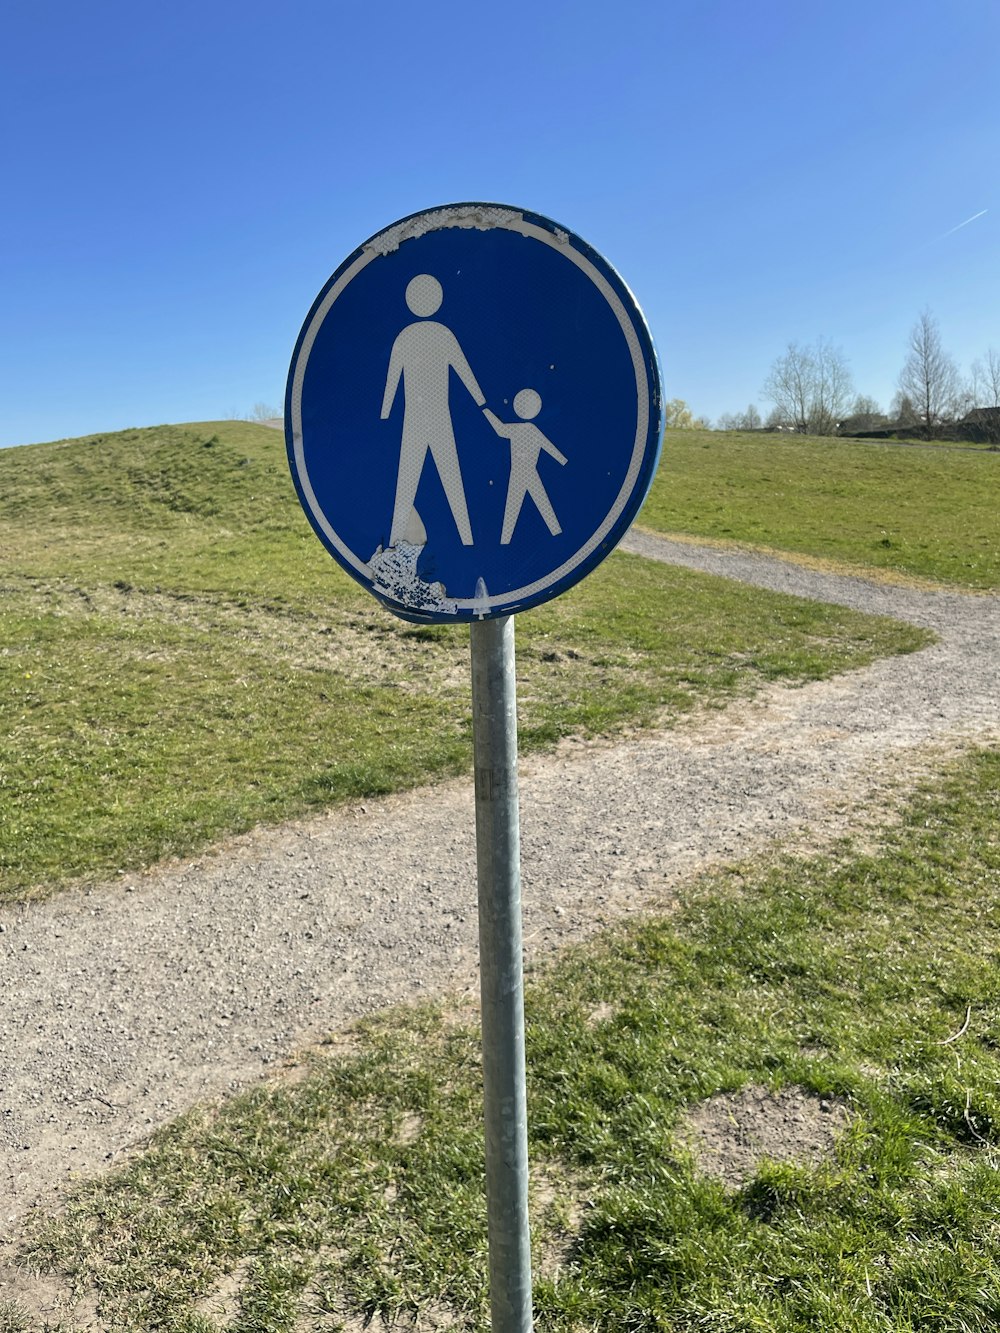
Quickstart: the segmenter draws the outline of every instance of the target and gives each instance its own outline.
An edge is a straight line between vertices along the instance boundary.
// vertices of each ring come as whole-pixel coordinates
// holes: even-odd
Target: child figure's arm
[[[510,429],[508,425],[500,420],[489,408],[483,407],[484,414],[498,435],[510,438]]]
[[[556,446],[551,443],[543,433],[538,431],[539,441],[543,449],[556,459],[561,465],[565,465],[567,461],[566,457],[560,452]]]

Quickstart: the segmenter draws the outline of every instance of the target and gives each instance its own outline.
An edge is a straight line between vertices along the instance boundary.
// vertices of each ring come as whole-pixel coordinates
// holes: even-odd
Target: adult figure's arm
[[[403,359],[400,345],[401,335],[396,338],[392,347],[381,411],[381,419],[385,420],[389,417],[403,368]]]
[[[449,359],[451,365],[459,376],[462,382],[479,407],[484,407],[486,399],[456,338],[451,333],[450,340],[450,352]]]

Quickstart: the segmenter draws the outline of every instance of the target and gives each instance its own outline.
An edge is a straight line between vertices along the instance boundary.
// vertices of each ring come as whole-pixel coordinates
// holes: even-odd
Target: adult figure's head
[[[408,307],[413,314],[421,318],[429,317],[439,309],[443,299],[443,292],[440,282],[433,276],[425,273],[414,276],[407,285],[405,297]]]

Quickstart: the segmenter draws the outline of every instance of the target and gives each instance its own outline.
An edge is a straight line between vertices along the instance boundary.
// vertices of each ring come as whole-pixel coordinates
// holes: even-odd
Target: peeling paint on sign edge
[[[446,227],[454,227],[487,230],[516,226],[524,221],[524,213],[507,208],[487,206],[462,210],[456,207],[445,207],[417,215],[394,225],[376,236],[364,248],[366,253],[380,257],[395,252],[405,241],[418,238],[430,232]],[[558,237],[564,244],[568,237],[564,234]]]

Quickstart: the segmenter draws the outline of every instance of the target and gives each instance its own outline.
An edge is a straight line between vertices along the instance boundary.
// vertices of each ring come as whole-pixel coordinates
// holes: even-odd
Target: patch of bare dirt
[[[681,1124],[681,1137],[690,1144],[700,1171],[720,1180],[729,1190],[737,1190],[753,1177],[763,1161],[812,1164],[832,1156],[838,1137],[850,1123],[847,1104],[837,1099],[822,1099],[796,1086],[775,1092],[761,1086],[751,1086],[734,1093],[718,1094],[692,1109]]]
[[[251,1261],[245,1260],[232,1271],[219,1278],[210,1291],[197,1302],[194,1308],[196,1313],[214,1321],[220,1327],[226,1327],[240,1312],[240,1296],[245,1284]]]
[[[76,1297],[66,1280],[56,1275],[39,1274],[0,1263],[0,1329],[5,1333],[7,1325],[16,1330],[23,1326],[26,1319],[45,1328],[54,1327],[68,1322],[76,1333],[88,1333],[103,1327],[95,1302],[87,1296]],[[5,1302],[10,1313],[4,1310]]]

